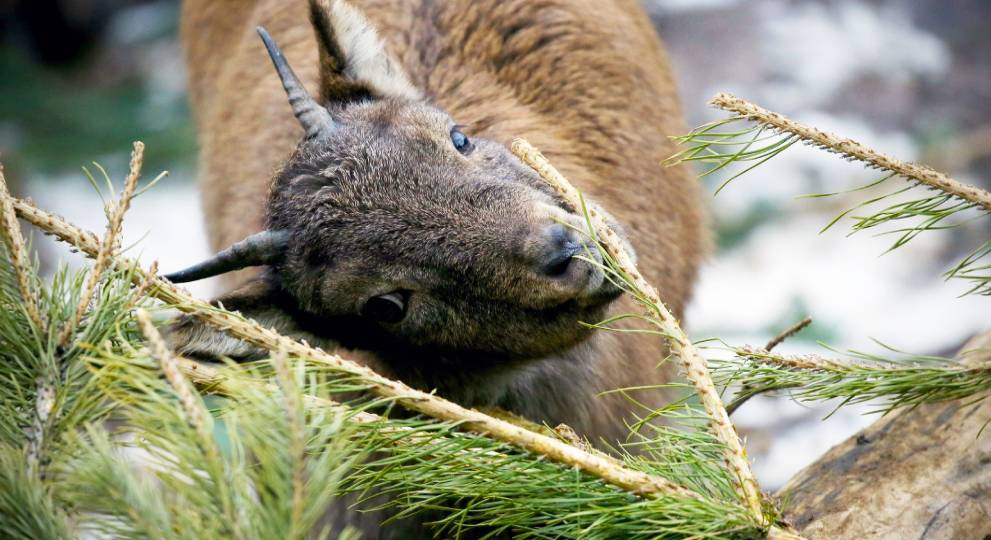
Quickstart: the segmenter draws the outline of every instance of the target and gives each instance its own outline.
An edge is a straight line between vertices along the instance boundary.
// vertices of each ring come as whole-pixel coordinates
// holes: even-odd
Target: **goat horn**
[[[259,26],[256,30],[262,39],[281,80],[294,114],[305,130],[305,137],[309,139],[322,137],[333,129],[334,123],[330,113],[310,96],[295,74],[281,50],[264,28]]]
[[[252,266],[268,265],[278,261],[284,252],[287,244],[289,235],[287,231],[264,231],[252,235],[240,241],[221,251],[211,258],[185,269],[163,276],[173,283],[190,282]]]

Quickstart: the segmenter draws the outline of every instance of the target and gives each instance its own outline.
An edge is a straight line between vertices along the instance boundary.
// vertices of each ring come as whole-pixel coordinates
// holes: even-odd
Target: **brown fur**
[[[556,200],[523,165],[507,160],[505,147],[513,137],[523,137],[542,150],[563,174],[622,223],[637,253],[640,268],[677,315],[682,312],[706,244],[699,188],[685,169],[659,165],[673,150],[667,136],[681,131],[681,117],[665,53],[645,14],[633,0],[356,0],[350,3],[362,11],[426,104],[378,100],[359,105],[341,103],[330,109],[346,128],[330,147],[299,143],[302,133],[253,28],[262,24],[276,38],[296,72],[315,96],[318,83],[324,101],[334,101],[344,79],[327,75],[340,67],[319,51],[304,0],[186,0],[181,24],[192,102],[200,134],[203,202],[211,241],[218,250],[269,225],[296,231],[286,263],[276,268],[287,294],[274,294],[257,280],[223,302],[331,349],[341,344],[341,337],[323,335],[329,324],[346,325],[344,304],[384,283],[413,282],[415,287],[439,278],[424,267],[465,268],[452,282],[462,287],[455,293],[433,292],[449,311],[430,311],[434,326],[415,320],[390,334],[343,344],[356,350],[348,353],[377,369],[470,406],[501,406],[540,422],[568,424],[594,441],[622,438],[630,404],[618,396],[597,396],[607,389],[667,382],[670,370],[657,367],[665,350],[659,337],[583,331],[576,321],[638,310],[630,300],[592,304],[587,294],[571,292],[557,300],[562,286],[510,261],[512,255],[532,251],[531,240],[550,219],[577,220],[561,212]],[[251,355],[186,320],[175,333],[187,352]],[[472,162],[464,162],[446,146],[447,113],[479,144]],[[385,233],[396,226],[395,215],[450,231],[452,249],[433,247],[438,238],[415,226],[398,240]],[[575,307],[552,322],[533,322],[524,314],[567,299]],[[397,177],[414,177],[422,192],[380,193],[378,187]],[[461,184],[486,186],[496,178],[514,179],[485,189],[496,195],[481,199]],[[637,396],[651,406],[664,402],[660,391]],[[244,270],[226,278],[231,286],[257,274]],[[391,215],[372,220],[368,209],[393,208]],[[313,170],[330,163],[334,171],[314,179]],[[397,166],[391,148],[411,163]],[[361,145],[364,162],[361,158],[348,152]],[[336,186],[360,185],[351,193]],[[359,227],[338,225],[363,220]]]

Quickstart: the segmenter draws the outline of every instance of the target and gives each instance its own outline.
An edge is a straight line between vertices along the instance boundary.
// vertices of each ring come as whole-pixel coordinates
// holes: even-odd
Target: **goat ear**
[[[422,93],[414,87],[401,67],[388,51],[375,30],[360,11],[343,0],[310,0],[310,16],[316,35],[320,58],[320,77],[321,99],[325,104],[373,96],[413,99],[422,99]]]
[[[203,322],[190,315],[181,315],[163,329],[164,336],[171,349],[178,354],[204,360],[216,360],[227,358],[237,361],[249,361],[268,357],[268,352]],[[239,312],[246,317],[253,319],[265,327],[274,329],[282,334],[300,337],[317,346],[323,345],[315,342],[313,336],[303,335],[290,315],[284,308],[283,293],[266,278],[258,278],[231,292],[214,300],[213,304],[220,304],[226,309]]]

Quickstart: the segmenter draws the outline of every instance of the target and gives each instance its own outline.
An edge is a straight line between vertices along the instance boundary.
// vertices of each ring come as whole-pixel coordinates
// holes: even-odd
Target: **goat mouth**
[[[568,297],[562,304],[571,303],[580,308],[596,308],[610,303],[615,300],[623,293],[623,289],[609,276],[609,271],[604,267],[600,256],[595,248],[587,249],[583,248],[569,260],[570,264],[567,273],[583,273],[583,278],[578,280],[578,289],[572,290]]]

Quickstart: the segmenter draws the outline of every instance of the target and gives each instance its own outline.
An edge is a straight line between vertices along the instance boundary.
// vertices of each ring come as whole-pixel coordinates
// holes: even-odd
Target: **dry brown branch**
[[[143,162],[144,143],[134,141],[128,173],[122,192],[118,201],[109,203],[111,216],[108,222],[106,232],[95,259],[95,263],[88,277],[78,304],[73,316],[62,329],[58,340],[59,346],[63,348],[68,345],[68,341],[87,310],[94,294],[98,283],[112,255],[117,249],[124,216],[129,208],[132,197],[135,191]]]
[[[736,397],[726,406],[727,413],[731,415],[753,397],[767,391],[780,389],[779,387],[769,388],[755,388],[744,384],[738,393],[737,391]],[[807,317],[800,321],[774,337],[766,344],[763,350],[768,352],[776,347],[805,328],[812,323],[811,317]]]
[[[787,329],[776,336],[765,345],[764,349],[769,352],[786,340],[800,332],[812,323],[812,317],[806,317],[805,318]]]
[[[645,305],[670,343],[674,354],[680,359],[687,378],[692,382],[710,419],[713,430],[724,446],[724,458],[738,481],[737,489],[756,522],[762,526],[768,526],[767,519],[763,511],[760,490],[752,471],[743,446],[734,426],[731,422],[709,373],[707,364],[674,317],[664,304],[655,288],[643,278],[617,235],[608,225],[603,217],[593,209],[587,209],[593,229],[601,244],[616,262],[620,271],[629,276],[631,282],[646,301]],[[582,208],[581,195],[549,162],[542,154],[523,139],[515,139],[512,144],[512,152],[530,166],[549,184],[556,189],[563,199],[577,212]]]
[[[921,165],[905,162],[881,153],[851,139],[841,137],[794,121],[784,116],[727,93],[719,93],[709,103],[720,109],[737,114],[751,120],[797,136],[803,140],[826,150],[866,164],[871,167],[891,171],[924,185],[944,192],[977,205],[987,212],[991,212],[991,193],[977,187],[957,181],[942,173]]]
[[[23,236],[12,203],[12,198],[8,190],[2,166],[0,164],[0,211],[3,221],[3,229],[0,233],[10,255],[10,259],[17,276],[18,284],[25,308],[39,335],[45,335],[45,326],[38,307],[38,301],[36,293],[31,286],[27,259],[28,255]]]
[[[358,377],[377,395],[391,398],[402,406],[437,419],[459,423],[462,428],[512,445],[582,471],[629,492],[644,496],[665,495],[699,498],[696,493],[663,478],[624,467],[609,459],[589,453],[551,437],[533,432],[519,426],[461,406],[429,393],[413,389],[402,383],[382,376],[366,367],[284,336],[238,314],[224,311],[196,298],[168,281],[156,277],[150,291],[151,295],[249,343],[273,351],[283,348],[286,352]],[[80,230],[54,215],[45,212],[22,200],[13,200],[13,206],[20,217],[73,246],[90,257],[97,257],[101,244],[94,235]],[[148,274],[136,266],[134,262],[120,255],[112,255],[112,262],[118,268],[135,268],[132,278],[137,285],[148,278]]]

